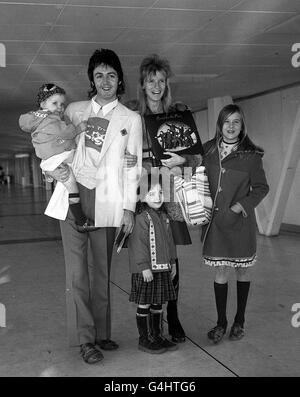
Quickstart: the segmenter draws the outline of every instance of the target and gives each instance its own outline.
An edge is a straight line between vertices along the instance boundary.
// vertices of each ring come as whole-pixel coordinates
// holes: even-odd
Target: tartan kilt
[[[131,292],[129,297],[129,301],[140,305],[153,304],[163,304],[170,300],[176,300],[176,295],[175,291],[171,277],[171,273],[168,271],[163,272],[157,272],[153,273],[153,280],[150,282],[144,282],[142,273],[133,273],[132,276]]]

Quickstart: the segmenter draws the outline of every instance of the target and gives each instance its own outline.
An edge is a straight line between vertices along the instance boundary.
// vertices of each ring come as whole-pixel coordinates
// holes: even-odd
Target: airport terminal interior
[[[300,233],[283,231],[276,237],[258,236],[258,262],[252,270],[252,283],[246,316],[245,337],[239,341],[230,341],[226,335],[220,344],[214,345],[209,342],[206,333],[215,324],[216,316],[213,289],[213,270],[202,264],[201,255],[200,228],[194,226],[191,231],[193,245],[179,247],[180,275],[179,314],[187,336],[186,342],[180,344],[177,351],[154,355],[137,350],[138,336],[135,321],[135,305],[129,302],[130,280],[126,248],[119,255],[114,252],[111,282],[112,314],[112,337],[120,346],[117,351],[104,351],[104,360],[93,366],[83,362],[77,347],[68,347],[66,331],[65,278],[64,259],[58,222],[42,214],[47,200],[47,191],[40,188],[0,185],[0,246],[1,260],[0,277],[5,283],[0,284],[1,303],[6,307],[6,327],[0,328],[0,376],[51,377],[69,376],[80,377],[90,376],[109,377],[161,377],[261,377],[300,376],[299,335],[299,320],[292,323],[292,318],[298,313],[300,304],[292,312],[292,308],[299,300],[300,281],[299,275]],[[233,321],[236,306],[235,281],[233,273],[229,283],[228,321]],[[163,328],[167,336],[167,322]]]
[[[300,2],[296,0],[25,0],[0,2],[0,165],[4,175],[0,188],[0,377],[280,377],[300,377],[300,210]],[[122,103],[137,99],[139,66],[146,56],[155,53],[169,61],[173,72],[170,81],[173,100],[186,104],[192,112],[202,143],[214,137],[218,112],[227,104],[236,103],[244,110],[249,137],[265,150],[263,162],[270,191],[256,209],[258,262],[250,270],[251,284],[247,307],[244,338],[238,341],[229,340],[228,332],[219,344],[210,344],[206,334],[217,322],[214,292],[214,270],[202,263],[201,226],[189,226],[193,245],[178,246],[180,283],[178,304],[179,316],[186,334],[186,341],[179,344],[178,350],[154,355],[138,350],[138,335],[135,318],[136,308],[129,300],[131,276],[129,272],[127,248],[113,254],[111,280],[112,339],[119,344],[119,350],[103,351],[104,360],[92,366],[82,360],[78,347],[70,347],[67,338],[65,267],[59,221],[43,214],[54,188],[53,183],[45,181],[29,135],[22,132],[18,125],[19,115],[34,109],[37,91],[47,81],[64,87],[69,102],[86,100],[89,86],[87,67],[91,54],[98,48],[111,48],[120,58],[124,72],[126,89]],[[228,319],[230,328],[236,309],[236,278],[233,270],[230,275],[228,295]],[[164,312],[163,331],[168,338],[168,326]]]

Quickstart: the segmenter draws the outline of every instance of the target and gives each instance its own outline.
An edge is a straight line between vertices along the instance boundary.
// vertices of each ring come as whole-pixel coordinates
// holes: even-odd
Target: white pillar
[[[291,189],[298,164],[300,155],[300,106],[299,106],[289,143],[288,149],[286,153],[278,184],[277,185],[274,201],[272,205],[271,212],[267,214],[264,209],[263,205],[258,207],[256,213],[258,221],[259,231],[268,236],[278,235]]]

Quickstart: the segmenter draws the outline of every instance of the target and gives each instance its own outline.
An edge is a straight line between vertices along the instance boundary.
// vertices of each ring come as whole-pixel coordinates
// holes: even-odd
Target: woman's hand
[[[142,271],[143,279],[146,282],[151,282],[153,279],[153,274],[151,270],[149,269],[144,270]]]
[[[137,163],[137,156],[132,154],[126,149],[124,159],[125,159],[124,163],[124,167],[126,168],[130,168],[134,167]]]
[[[65,164],[62,164],[53,171],[47,171],[46,174],[50,176],[54,179],[63,183],[67,181],[70,175],[70,171],[69,166]]]
[[[166,159],[162,159],[161,162],[163,165],[169,168],[172,168],[180,165],[185,163],[185,161],[186,161],[184,157],[178,155],[178,154],[171,152],[164,152],[164,154],[171,156],[170,158]]]
[[[176,275],[176,265],[175,263],[171,265],[171,279],[173,280]]]

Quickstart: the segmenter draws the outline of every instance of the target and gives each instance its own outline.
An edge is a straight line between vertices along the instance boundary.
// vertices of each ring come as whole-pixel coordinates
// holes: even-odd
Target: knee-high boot
[[[150,309],[150,330],[152,338],[156,343],[161,344],[162,347],[165,348],[170,351],[178,350],[178,346],[174,343],[164,338],[163,333],[163,316],[162,307],[160,311]]]
[[[149,328],[149,316],[150,318],[149,311],[147,315],[144,314],[140,316],[139,309],[138,310],[136,315],[137,329],[138,327],[139,337],[138,349],[146,352],[152,354],[158,354],[166,352],[166,348],[162,346],[160,342],[159,341],[155,341],[150,335]]]
[[[170,301],[168,302],[167,307],[167,313],[168,331],[172,338],[172,341],[176,343],[180,343],[185,341],[185,333],[183,328],[179,320],[178,315],[178,310],[177,306],[179,287],[179,266],[178,259],[176,259],[176,274],[173,280],[173,283],[176,294],[176,300]]]

